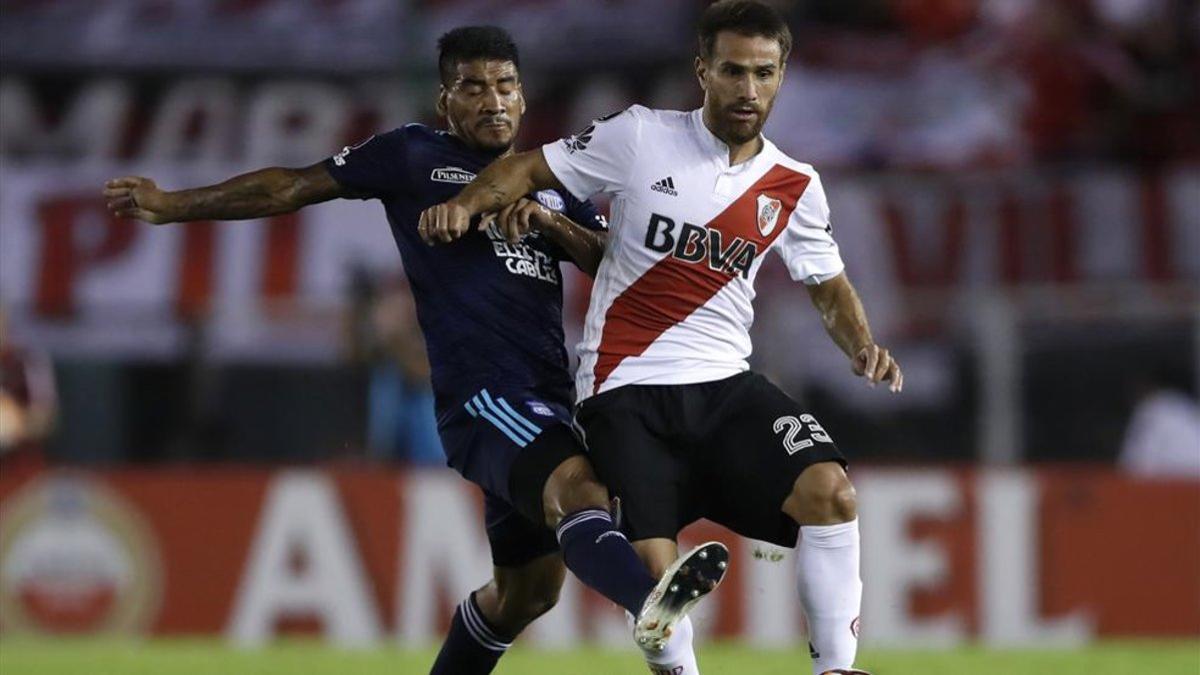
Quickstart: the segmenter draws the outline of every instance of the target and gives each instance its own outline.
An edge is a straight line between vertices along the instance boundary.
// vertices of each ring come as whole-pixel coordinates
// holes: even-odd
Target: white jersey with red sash
[[[762,150],[750,160],[730,166],[728,147],[705,127],[701,112],[660,111],[634,106],[618,114],[599,119],[579,134],[544,146],[543,154],[558,180],[581,200],[601,191],[611,195],[610,240],[592,292],[576,378],[577,400],[626,384],[687,384],[721,379],[747,370],[753,314],[754,280],[768,249],[779,253],[794,279],[813,285],[839,275],[845,267],[831,233],[827,201],[817,173],[810,165],[793,160],[764,138]]]

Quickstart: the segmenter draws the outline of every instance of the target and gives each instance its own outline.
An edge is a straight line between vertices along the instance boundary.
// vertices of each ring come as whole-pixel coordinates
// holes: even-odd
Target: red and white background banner
[[[339,644],[430,644],[444,631],[456,602],[491,576],[477,490],[448,472],[345,469],[258,470],[234,467],[45,472],[31,476],[0,475],[0,630],[5,634],[218,634],[249,645],[292,633],[319,634]],[[952,645],[976,639],[999,645],[1070,644],[1108,636],[1200,636],[1200,481],[1135,480],[1100,469],[988,470],[867,468],[856,471],[863,536],[864,640],[880,646]],[[778,646],[803,644],[803,625],[796,600],[792,552],[741,539],[703,521],[685,531],[684,545],[718,537],[733,548],[733,564],[725,585],[698,609],[696,624],[702,635]],[[625,645],[628,629],[622,613],[569,578],[556,609],[532,626],[523,639],[540,646],[563,646],[585,641]]]
[[[202,222],[158,228],[108,216],[99,192],[106,178],[131,173],[153,176],[166,188],[212,183],[245,168],[231,165],[129,165],[101,162],[84,167],[0,167],[0,297],[24,332],[55,353],[177,355],[188,343],[180,327],[196,316],[209,319],[206,347],[217,357],[328,358],[336,355],[341,328],[336,319],[358,270],[396,270],[400,263],[380,206],[372,202],[338,201],[271,218],[240,223]],[[1190,283],[1200,279],[1200,169],[1191,166],[1145,175],[1099,167],[1065,174],[977,174],[930,176],[826,175],[836,234],[856,283],[873,305],[873,322],[884,335],[904,324],[906,290],[963,291],[1034,284]],[[586,303],[587,287],[576,274],[568,277],[569,310],[576,312]],[[781,267],[759,279],[767,303],[787,283]]]

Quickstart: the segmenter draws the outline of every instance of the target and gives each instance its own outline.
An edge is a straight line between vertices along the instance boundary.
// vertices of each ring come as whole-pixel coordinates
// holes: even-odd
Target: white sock
[[[665,647],[662,651],[643,649],[646,661],[652,675],[700,675],[692,645],[693,631],[692,624],[689,617],[685,616],[682,620],[677,623]]]
[[[857,649],[858,619],[862,595],[862,584],[859,573],[859,537],[858,520],[827,526],[802,526],[797,547],[797,573],[800,598],[808,620],[810,643],[813,654],[813,673],[819,675],[831,669],[852,668]]]

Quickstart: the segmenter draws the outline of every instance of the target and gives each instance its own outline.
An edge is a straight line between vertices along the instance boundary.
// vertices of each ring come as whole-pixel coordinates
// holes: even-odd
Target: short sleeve
[[[787,267],[792,278],[808,285],[820,284],[835,277],[844,271],[844,266],[837,243],[833,240],[829,207],[820,177],[814,172],[813,177],[789,219],[788,228],[781,236],[776,249]]]
[[[324,162],[325,167],[333,178],[342,186],[350,190],[361,199],[375,198],[393,194],[402,189],[406,179],[405,166],[407,158],[407,150],[404,129],[397,129],[386,133],[375,135],[356,145],[348,146]]]
[[[543,154],[551,170],[566,189],[581,200],[600,192],[617,194],[623,190],[635,158],[641,129],[642,106],[634,106],[621,112],[595,120],[586,128],[575,135],[543,146]]]

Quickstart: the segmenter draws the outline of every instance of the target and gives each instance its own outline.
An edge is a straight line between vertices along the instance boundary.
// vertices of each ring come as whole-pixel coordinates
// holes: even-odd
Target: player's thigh
[[[755,373],[749,373],[736,381],[715,403],[716,428],[700,454],[705,498],[704,515],[743,535],[789,547],[794,545],[798,531],[795,521],[782,511],[782,506],[791,493],[796,480],[808,467],[821,462],[837,462],[845,466],[845,459],[824,427],[797,402],[764,377]]]
[[[545,522],[542,500],[544,485],[551,474],[565,459],[583,454],[584,447],[572,428],[571,411],[564,403],[546,400],[529,391],[507,391],[483,389],[466,399],[460,407],[447,415],[439,430],[451,465],[466,478],[511,505],[528,520],[541,525]]]
[[[583,430],[588,452],[600,481],[608,487],[609,493],[620,500],[623,529],[631,541],[658,538],[673,540],[683,526],[695,519],[688,487],[688,466],[657,431],[653,419],[653,406],[644,400],[644,392],[635,387],[622,387],[583,402],[577,409],[576,420]]]

